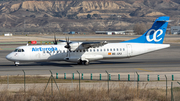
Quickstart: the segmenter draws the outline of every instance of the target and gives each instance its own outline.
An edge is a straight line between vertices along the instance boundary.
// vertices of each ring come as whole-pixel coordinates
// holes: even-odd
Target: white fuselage
[[[12,52],[6,56],[7,59],[11,61],[17,62],[21,62],[26,61],[26,62],[47,61],[62,61],[77,62],[80,60],[91,61],[103,59],[122,58],[126,58],[135,56],[150,52],[166,48],[170,46],[169,44],[157,44],[139,43],[108,43],[107,45],[101,46],[97,48],[91,48],[84,50],[73,51],[71,52],[64,48],[64,45],[37,45],[21,46],[15,49],[24,50],[22,51],[17,52],[19,51]]]

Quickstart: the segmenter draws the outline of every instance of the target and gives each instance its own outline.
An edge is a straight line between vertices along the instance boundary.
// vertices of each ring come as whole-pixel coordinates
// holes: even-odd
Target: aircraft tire
[[[89,65],[89,62],[88,61],[84,61],[84,65]]]
[[[83,63],[83,61],[81,59],[80,61],[76,63],[79,65],[82,65]]]
[[[89,62],[88,61],[84,61],[80,60],[80,61],[76,63],[79,65],[89,65]]]

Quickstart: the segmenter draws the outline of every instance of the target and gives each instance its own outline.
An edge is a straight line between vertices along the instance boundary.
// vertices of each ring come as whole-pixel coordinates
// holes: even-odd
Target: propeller
[[[67,48],[70,52],[71,50],[71,48],[70,44],[69,37],[66,38],[66,43],[67,45],[63,47]]]
[[[66,59],[69,60],[71,49],[69,38],[70,37],[66,37],[66,43],[67,45],[65,46],[63,46],[69,50],[68,52],[67,50]]]
[[[57,45],[57,41],[55,33],[54,34],[54,42],[53,40],[54,45]]]

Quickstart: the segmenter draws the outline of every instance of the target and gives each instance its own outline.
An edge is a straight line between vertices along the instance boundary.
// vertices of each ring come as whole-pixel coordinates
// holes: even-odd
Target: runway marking
[[[150,70],[148,70],[140,68],[135,68],[135,69],[148,72],[153,72]]]

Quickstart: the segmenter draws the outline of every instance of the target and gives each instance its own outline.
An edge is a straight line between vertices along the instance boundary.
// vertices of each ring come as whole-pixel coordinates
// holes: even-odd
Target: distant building
[[[5,33],[4,36],[13,36],[13,34],[11,33]]]
[[[115,34],[113,35],[118,34],[125,34],[125,31],[95,31],[96,34],[103,34],[112,35]]]
[[[95,31],[96,34],[106,34],[108,32],[106,31]]]
[[[114,35],[120,34],[122,35],[129,34],[127,35],[132,34],[134,33],[133,30],[128,30],[126,31],[95,31],[96,34],[101,34]]]
[[[70,31],[69,34],[75,34],[77,32],[73,31]]]
[[[79,34],[79,32],[71,31],[69,32],[62,32],[65,34]]]
[[[134,30],[126,30],[125,33],[127,35],[135,35]]]
[[[171,33],[174,34],[179,34],[180,36],[180,26],[172,26],[171,29]]]

